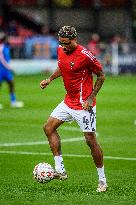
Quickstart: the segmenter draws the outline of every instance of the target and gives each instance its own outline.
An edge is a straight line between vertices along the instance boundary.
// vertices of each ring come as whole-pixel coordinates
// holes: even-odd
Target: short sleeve
[[[101,64],[92,53],[93,52],[86,50],[88,49],[83,49],[81,52],[86,56],[87,64],[89,65],[89,69],[94,73],[96,74],[98,71],[102,71],[102,65]]]
[[[98,71],[102,71],[103,68],[102,67],[101,63],[95,58],[93,62],[91,63],[90,68],[92,72],[96,74]]]

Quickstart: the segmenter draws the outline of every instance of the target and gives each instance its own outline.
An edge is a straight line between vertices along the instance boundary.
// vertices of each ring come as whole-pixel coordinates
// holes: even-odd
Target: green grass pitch
[[[63,98],[65,94],[61,79],[57,79],[45,90],[40,90],[39,83],[45,77],[42,75],[37,75],[33,76],[15,77],[17,98],[24,101],[25,107],[21,109],[12,109],[9,105],[9,97],[6,83],[3,85],[0,94],[0,103],[4,104],[4,109],[0,111],[0,204],[3,205],[89,205],[132,205],[136,204],[136,76],[121,76],[115,77],[107,76],[105,83],[97,98],[97,126],[98,140],[102,147],[104,152],[104,156],[105,170],[109,187],[107,193],[97,193],[96,190],[98,180],[95,166],[90,156],[90,152],[78,127],[75,123],[69,124],[64,124],[59,130],[62,139],[65,140],[62,144],[62,151],[64,155],[64,161],[69,177],[67,181],[60,181],[54,180],[46,184],[39,184],[33,179],[32,172],[34,167],[37,163],[45,161],[55,166],[48,144],[42,144],[42,142],[47,141],[42,129],[44,123],[53,109]],[[78,139],[70,143],[66,140],[71,138]]]

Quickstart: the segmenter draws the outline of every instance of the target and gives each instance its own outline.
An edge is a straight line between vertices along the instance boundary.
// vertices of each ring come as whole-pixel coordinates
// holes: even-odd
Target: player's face
[[[63,48],[65,53],[69,54],[73,52],[75,49],[77,45],[76,40],[77,39],[74,39],[70,40],[69,38],[65,38],[59,37],[59,43]]]

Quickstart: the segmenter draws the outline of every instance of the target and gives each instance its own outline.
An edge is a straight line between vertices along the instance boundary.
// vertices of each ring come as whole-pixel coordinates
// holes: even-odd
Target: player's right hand
[[[48,86],[51,81],[50,79],[45,79],[47,80],[42,80],[40,83],[40,87],[43,89],[47,87],[47,84]]]

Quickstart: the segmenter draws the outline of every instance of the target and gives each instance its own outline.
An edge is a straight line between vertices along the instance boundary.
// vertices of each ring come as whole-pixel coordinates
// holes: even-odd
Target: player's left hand
[[[93,105],[93,100],[90,98],[88,98],[82,105],[82,107],[85,111],[86,110],[90,111],[92,109]]]

